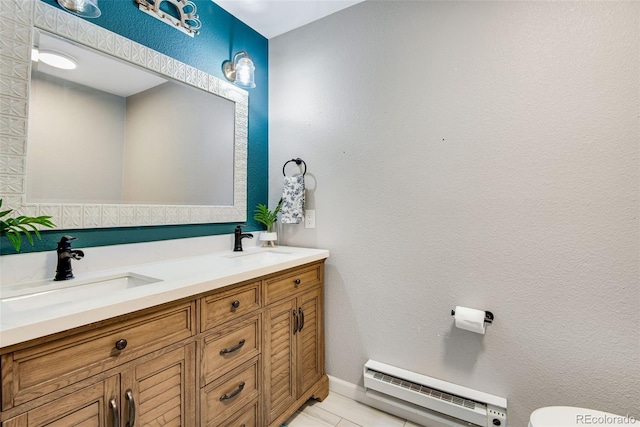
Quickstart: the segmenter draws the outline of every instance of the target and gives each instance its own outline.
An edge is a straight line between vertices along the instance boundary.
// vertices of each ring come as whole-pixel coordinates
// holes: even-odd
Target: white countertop
[[[328,250],[279,246],[275,248],[252,247],[242,252],[224,251],[160,262],[137,265],[82,274],[69,281],[55,282],[51,279],[34,284],[14,284],[3,287],[0,305],[0,348],[5,347],[91,323],[195,295],[297,266],[327,258],[329,254]],[[157,279],[155,283],[123,289],[101,291],[99,286],[92,285],[91,291],[83,290],[84,283],[97,279],[124,275],[145,276]],[[37,293],[47,295],[46,299],[39,296],[40,305],[29,303],[29,296]],[[65,292],[54,291],[64,286]],[[71,288],[74,298],[69,298]],[[19,298],[26,293],[25,298]]]

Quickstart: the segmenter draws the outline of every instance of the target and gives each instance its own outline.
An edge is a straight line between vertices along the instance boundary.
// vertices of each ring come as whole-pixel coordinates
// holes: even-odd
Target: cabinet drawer
[[[260,354],[262,321],[261,314],[235,325],[226,327],[218,332],[205,337],[201,341],[201,372],[200,387],[204,386],[219,377],[226,372]]]
[[[249,362],[232,371],[223,377],[218,381],[208,386],[201,390],[201,426],[205,427],[218,426],[251,401],[255,400],[259,395],[260,383],[260,358],[258,357]]]
[[[258,403],[257,398],[255,401],[247,405],[239,411],[233,415],[227,420],[224,421],[218,426],[223,427],[258,427]]]
[[[204,331],[215,327],[226,322],[240,317],[262,306],[261,301],[260,282],[254,282],[228,291],[216,293],[210,296],[206,296],[201,299],[201,330]]]
[[[321,263],[309,266],[300,268],[271,278],[266,280],[266,303],[267,305],[277,300],[307,289],[322,282],[322,272]]]
[[[3,383],[3,409],[21,404],[106,370],[194,335],[195,309],[193,303],[184,303],[105,326],[11,353],[2,356],[1,364]],[[124,344],[126,339],[126,346],[119,351],[116,347],[116,343]]]

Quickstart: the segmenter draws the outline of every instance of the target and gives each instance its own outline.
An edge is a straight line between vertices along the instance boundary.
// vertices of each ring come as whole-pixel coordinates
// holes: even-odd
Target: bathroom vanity
[[[65,301],[64,293],[69,289],[78,294],[82,287],[103,279],[97,273],[93,279],[78,277],[80,285],[53,292],[42,308],[18,304],[22,297],[3,298],[1,363],[2,383],[0,426],[7,427],[88,425],[93,426],[177,425],[182,426],[279,426],[310,398],[323,399],[329,394],[324,362],[323,308],[323,267],[329,251],[281,247],[274,250],[254,249],[241,253],[227,252],[108,272],[108,277],[154,277],[157,281],[118,290],[107,288],[103,296],[95,293],[83,301]],[[27,301],[33,293],[25,293],[22,299]],[[66,314],[58,314],[64,306]]]

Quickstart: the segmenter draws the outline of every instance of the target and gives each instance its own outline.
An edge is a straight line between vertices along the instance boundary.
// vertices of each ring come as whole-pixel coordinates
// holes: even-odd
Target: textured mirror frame
[[[213,76],[52,6],[36,0],[2,0],[0,6],[0,31],[3,41],[0,46],[0,196],[3,200],[3,208],[16,210],[16,214],[33,216],[50,215],[59,229],[66,229],[236,222],[246,221],[247,189],[248,97],[246,91]],[[31,48],[34,27],[38,28],[87,46],[162,75],[193,86],[235,102],[234,185],[234,206],[193,206],[177,205],[28,203],[26,197],[26,176],[29,87],[31,70]]]

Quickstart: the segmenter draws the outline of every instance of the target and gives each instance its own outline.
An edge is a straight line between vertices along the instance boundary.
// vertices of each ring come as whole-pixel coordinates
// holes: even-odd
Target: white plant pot
[[[275,241],[277,241],[277,232],[262,232],[259,237],[260,241],[262,241],[262,246],[275,246]]]

